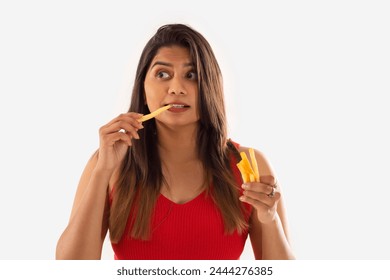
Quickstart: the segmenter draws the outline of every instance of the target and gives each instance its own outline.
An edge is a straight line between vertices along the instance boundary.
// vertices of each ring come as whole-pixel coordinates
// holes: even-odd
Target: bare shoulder
[[[240,151],[238,152],[245,152],[249,157],[249,149],[251,148],[254,150],[256,158],[258,165],[259,172],[260,176],[269,175],[271,175],[275,177],[275,173],[272,167],[270,162],[264,153],[257,149],[252,147],[240,146],[238,150]]]

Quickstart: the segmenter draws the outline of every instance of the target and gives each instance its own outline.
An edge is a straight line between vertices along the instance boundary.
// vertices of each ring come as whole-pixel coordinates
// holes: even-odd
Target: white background
[[[213,47],[224,75],[230,137],[243,145],[259,149],[267,156],[275,169],[284,191],[294,251],[299,259],[390,259],[389,194],[390,141],[389,124],[390,114],[388,96],[390,92],[390,10],[387,1],[301,1],[239,1],[239,5],[221,1],[42,1],[0,1],[0,180],[0,259],[53,259],[56,243],[67,223],[79,177],[85,164],[98,145],[98,128],[127,109],[135,70],[142,48],[161,24],[181,22],[189,24],[204,35]],[[113,259],[108,242],[102,258]],[[248,247],[241,258],[254,258]]]

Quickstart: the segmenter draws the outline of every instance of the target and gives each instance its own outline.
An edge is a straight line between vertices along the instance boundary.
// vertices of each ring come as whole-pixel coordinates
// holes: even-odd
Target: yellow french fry
[[[251,160],[252,166],[252,168],[254,172],[255,181],[258,182],[260,182],[260,178],[259,173],[257,162],[255,155],[254,149],[250,148],[249,147],[249,152]]]
[[[237,164],[237,166],[240,172],[244,183],[249,182],[260,182],[260,178],[258,168],[258,166],[254,151],[251,147],[249,150],[249,154],[251,159],[251,162],[249,162],[248,158],[245,152],[240,153],[241,157],[241,161]]]
[[[240,155],[241,155],[243,168],[245,169],[246,173],[250,174],[254,174],[253,170],[248,159],[247,154],[246,156],[245,152],[241,152]]]
[[[241,175],[243,182],[244,183],[245,183],[249,182],[250,178],[249,178],[248,174],[243,166],[242,162],[241,160],[238,164],[237,162],[237,166],[241,174]]]
[[[156,117],[156,116],[164,111],[165,111],[172,107],[171,103],[170,105],[167,105],[158,109],[151,113],[143,116],[139,119],[138,118],[138,122],[143,122],[152,118]]]

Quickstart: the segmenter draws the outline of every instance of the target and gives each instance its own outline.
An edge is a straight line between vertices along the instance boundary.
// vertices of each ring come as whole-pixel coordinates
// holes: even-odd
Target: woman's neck
[[[162,125],[158,125],[158,138],[159,144],[158,146],[161,159],[166,162],[177,163],[181,163],[196,160],[198,160],[197,135],[198,130],[198,126],[194,125],[177,128],[173,128]]]

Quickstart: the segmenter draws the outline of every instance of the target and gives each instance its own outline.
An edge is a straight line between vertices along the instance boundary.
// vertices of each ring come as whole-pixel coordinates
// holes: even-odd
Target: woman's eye
[[[163,71],[159,71],[157,74],[157,77],[163,79],[169,78],[169,74],[168,73]]]
[[[188,79],[192,80],[196,80],[197,78],[197,74],[195,72],[191,71],[192,72],[188,72],[186,76]]]

